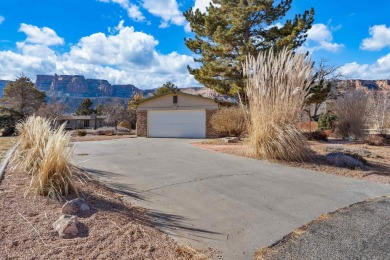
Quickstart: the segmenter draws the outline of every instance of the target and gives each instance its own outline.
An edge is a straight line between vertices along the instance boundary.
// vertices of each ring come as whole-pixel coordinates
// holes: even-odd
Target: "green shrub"
[[[216,132],[220,136],[237,136],[237,137],[241,136],[245,133],[247,129],[246,124],[245,114],[243,109],[238,107],[230,107],[228,108],[223,108],[217,111],[212,117],[210,123],[212,127]]]
[[[79,136],[86,136],[87,134],[88,133],[84,130],[77,130],[76,135]]]
[[[329,113],[324,113],[319,117],[318,124],[318,129],[322,131],[323,130],[332,130],[334,127],[333,122],[334,124],[335,118],[335,116]]]

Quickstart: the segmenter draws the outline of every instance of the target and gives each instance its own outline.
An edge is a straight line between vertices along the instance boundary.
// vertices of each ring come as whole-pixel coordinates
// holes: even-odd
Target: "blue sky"
[[[22,73],[35,80],[35,74],[81,74],[89,78],[106,78],[112,83],[129,83],[141,88],[155,88],[167,81],[172,81],[181,88],[199,85],[187,71],[186,65],[194,65],[192,54],[186,47],[183,38],[192,36],[182,12],[194,6],[203,10],[210,0],[28,0],[0,0],[0,79],[14,79]],[[288,18],[313,6],[316,12],[314,26],[309,32],[308,40],[301,49],[311,51],[313,60],[327,59],[329,64],[340,66],[340,70],[346,77],[366,79],[390,79],[390,17],[387,13],[390,9],[390,1],[386,0],[375,1],[351,0],[294,0]]]

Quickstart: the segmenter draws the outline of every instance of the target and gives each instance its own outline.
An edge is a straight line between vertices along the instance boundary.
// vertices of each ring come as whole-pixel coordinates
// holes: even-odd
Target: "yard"
[[[358,142],[343,141],[335,139],[331,139],[327,142],[323,141],[309,141],[310,148],[316,153],[312,161],[302,162],[294,162],[276,161],[279,163],[295,167],[344,176],[367,180],[380,183],[390,183],[390,146],[373,146]],[[364,168],[358,169],[341,168],[329,164],[325,158],[325,155],[334,148],[341,148],[364,152],[367,163]],[[247,148],[242,141],[235,144],[226,143],[221,139],[217,139],[213,140],[208,140],[192,144],[195,146],[206,149],[247,157]]]

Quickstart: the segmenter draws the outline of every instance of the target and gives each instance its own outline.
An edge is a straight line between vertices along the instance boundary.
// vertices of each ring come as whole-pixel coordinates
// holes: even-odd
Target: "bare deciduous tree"
[[[55,119],[58,118],[64,114],[69,107],[65,104],[64,103],[52,102],[54,103],[50,103],[42,105],[38,110],[36,114],[39,116],[51,119]]]
[[[119,122],[124,121],[130,121],[130,117],[131,117],[130,113],[125,106],[119,103],[114,102],[106,105],[103,110],[103,115],[107,116],[106,117],[105,121],[108,123],[114,124],[115,129],[117,132],[117,126]]]
[[[354,90],[346,93],[333,102],[333,111],[336,117],[336,124],[335,133],[344,139],[350,137],[356,139],[364,137],[364,127],[367,119],[368,113],[368,94],[361,90]]]

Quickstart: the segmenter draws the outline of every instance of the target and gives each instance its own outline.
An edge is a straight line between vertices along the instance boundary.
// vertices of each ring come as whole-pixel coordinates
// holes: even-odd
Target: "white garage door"
[[[205,110],[160,110],[156,111],[152,110],[148,110],[148,137],[156,137],[189,138],[205,138],[206,122],[206,114]]]

